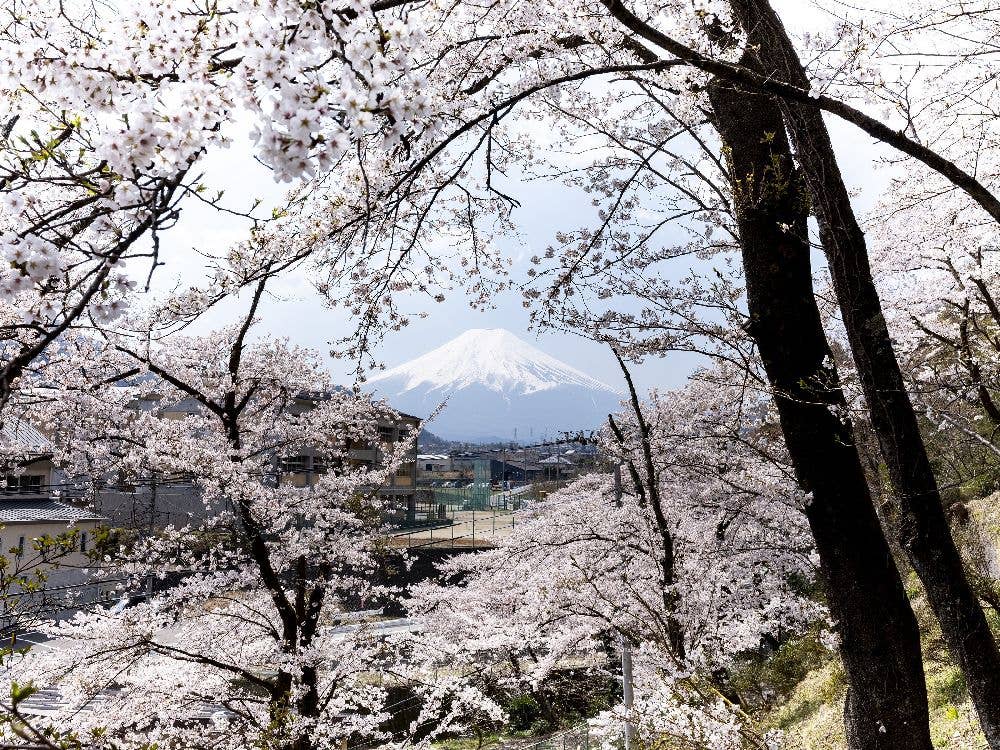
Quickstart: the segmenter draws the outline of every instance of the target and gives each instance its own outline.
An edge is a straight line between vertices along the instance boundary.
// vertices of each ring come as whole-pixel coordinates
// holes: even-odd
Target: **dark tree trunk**
[[[296,703],[297,712],[300,717],[313,721],[318,721],[321,712],[318,688],[319,678],[317,670],[314,666],[305,666],[302,671],[302,692]],[[311,750],[313,744],[310,737],[301,734],[301,729],[299,735],[292,744],[292,750]]]
[[[613,353],[623,373],[640,437],[643,473],[634,461],[628,458],[626,464],[641,506],[650,508],[661,542],[661,582],[667,640],[672,654],[682,663],[686,656],[686,649],[684,629],[677,615],[679,596],[674,589],[675,577],[675,560],[674,543],[669,523],[663,509],[659,487],[659,478],[652,453],[651,429],[643,414],[637,390],[627,365],[617,350],[612,347]],[[616,440],[624,451],[627,445],[624,434],[610,413],[608,417],[609,426]],[[620,501],[620,487],[616,492]]]
[[[1000,750],[1000,652],[976,597],[967,580],[944,513],[937,484],[895,354],[872,277],[864,234],[856,220],[821,111],[783,100],[781,110],[808,186],[848,337],[871,418],[900,509],[900,543],[921,580],[951,652],[962,669],[990,748]],[[809,81],[782,23],[766,0],[731,0],[732,6],[757,57],[760,71],[808,90]]]
[[[837,622],[849,690],[844,714],[851,750],[930,750],[928,712],[917,625],[875,511],[847,415],[846,406],[814,296],[809,253],[805,189],[795,171],[779,108],[771,98],[734,90],[726,82],[714,81],[709,90],[716,123],[728,157],[746,279],[751,335],[756,343],[773,391],[785,439],[800,485],[813,495],[806,512],[820,558],[831,612]]]

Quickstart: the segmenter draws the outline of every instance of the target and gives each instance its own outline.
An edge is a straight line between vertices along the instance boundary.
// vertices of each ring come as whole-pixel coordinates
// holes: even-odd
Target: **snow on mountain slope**
[[[522,442],[566,430],[591,429],[600,426],[608,412],[619,409],[620,395],[610,386],[556,359],[504,329],[472,329],[428,353],[369,378],[369,384],[398,409],[423,417],[447,399],[448,405],[431,426],[432,431],[448,439],[485,440],[498,438],[508,440],[516,433]]]
[[[480,385],[499,392],[528,394],[564,385],[575,385],[596,390],[614,392],[613,388],[558,360],[524,341],[505,329],[470,329],[447,343],[415,359],[385,371],[368,379],[372,383],[403,379],[405,391],[420,387],[432,390],[455,390],[474,385]]]

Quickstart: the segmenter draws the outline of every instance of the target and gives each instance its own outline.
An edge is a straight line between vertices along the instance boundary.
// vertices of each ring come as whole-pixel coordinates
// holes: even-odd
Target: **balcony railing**
[[[34,482],[28,483],[17,483],[8,482],[0,484],[0,501],[13,499],[34,500],[50,499],[54,498],[63,499],[78,499],[86,496],[88,489],[86,485],[71,482],[55,483]]]

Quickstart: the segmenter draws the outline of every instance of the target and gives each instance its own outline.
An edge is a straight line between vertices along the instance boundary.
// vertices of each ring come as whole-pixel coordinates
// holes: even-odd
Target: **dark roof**
[[[0,523],[6,524],[13,523],[42,522],[50,521],[68,523],[76,521],[93,521],[104,520],[103,517],[90,510],[66,504],[50,499],[39,500],[0,500]]]

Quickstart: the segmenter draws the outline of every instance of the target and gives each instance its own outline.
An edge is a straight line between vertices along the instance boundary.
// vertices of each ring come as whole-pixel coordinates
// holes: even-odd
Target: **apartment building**
[[[379,489],[379,494],[386,502],[386,511],[389,522],[405,524],[413,522],[422,509],[421,494],[417,489],[417,439],[408,447],[407,454],[387,483]],[[421,421],[418,417],[400,413],[397,420],[380,420],[377,426],[379,438],[378,445],[356,444],[348,446],[349,459],[352,465],[358,467],[374,468],[382,465],[385,457],[379,445],[392,445],[418,433]],[[299,455],[280,457],[280,481],[291,482],[299,486],[307,486],[327,471],[324,458],[313,451],[307,451]],[[315,391],[301,393],[292,406],[293,413],[306,411],[316,403],[332,395],[325,392]]]

